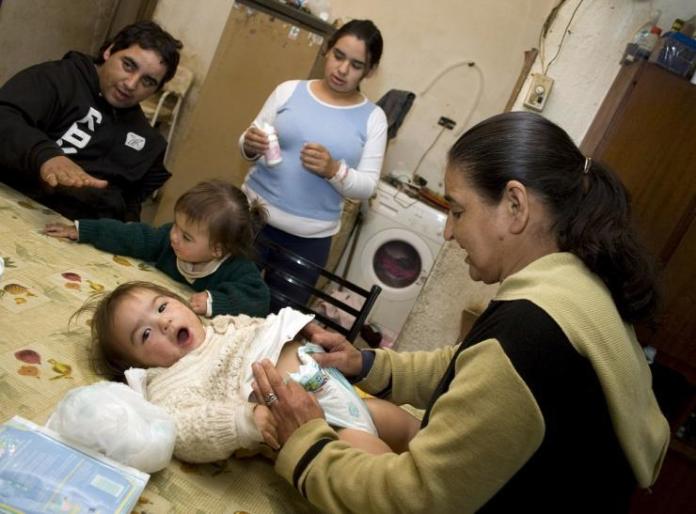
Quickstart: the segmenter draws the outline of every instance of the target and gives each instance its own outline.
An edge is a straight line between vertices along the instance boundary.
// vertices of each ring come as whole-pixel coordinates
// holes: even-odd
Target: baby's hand
[[[278,450],[280,447],[277,436],[276,420],[268,407],[262,404],[257,404],[254,408],[253,414],[255,423],[265,442],[273,449]]]
[[[70,225],[59,223],[49,223],[44,227],[43,234],[53,237],[60,238],[67,238],[73,240],[78,240],[78,231],[74,225]]]
[[[207,311],[208,293],[207,291],[203,291],[192,295],[189,300],[192,309],[196,314],[206,315]]]

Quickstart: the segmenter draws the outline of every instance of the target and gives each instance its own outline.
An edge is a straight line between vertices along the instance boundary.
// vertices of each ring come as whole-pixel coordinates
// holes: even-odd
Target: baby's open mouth
[[[188,341],[189,337],[189,332],[187,328],[181,328],[177,333],[177,342],[182,345],[186,343]]]

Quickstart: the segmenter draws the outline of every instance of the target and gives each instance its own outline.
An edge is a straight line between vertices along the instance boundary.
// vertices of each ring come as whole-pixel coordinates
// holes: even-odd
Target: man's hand
[[[109,183],[105,180],[98,179],[88,174],[78,165],[70,159],[64,156],[56,156],[43,163],[40,169],[40,176],[43,181],[51,187],[62,186],[79,188],[84,187],[105,188]]]
[[[58,238],[67,238],[76,241],[78,238],[78,232],[75,226],[66,224],[58,223],[51,223],[44,226],[43,234],[53,237]]]
[[[189,300],[192,310],[196,313],[202,315],[206,315],[207,311],[208,291],[203,291],[192,295]]]

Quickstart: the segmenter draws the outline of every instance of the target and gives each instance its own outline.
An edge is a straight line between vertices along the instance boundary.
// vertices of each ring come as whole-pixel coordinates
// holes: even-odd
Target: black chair
[[[315,319],[330,328],[344,335],[348,341],[354,342],[364,324],[381,291],[381,287],[374,285],[368,291],[328,271],[314,263],[266,239],[259,238],[256,242],[257,250],[261,256],[257,262],[271,293],[271,311],[275,312],[286,305],[306,313],[315,315]],[[357,309],[310,283],[302,276],[308,274],[320,277],[319,282],[327,282],[327,290],[337,286],[342,290],[346,289],[364,299],[361,307]],[[307,304],[297,300],[297,297],[319,299],[354,317],[350,327],[346,327],[326,315],[310,300]]]

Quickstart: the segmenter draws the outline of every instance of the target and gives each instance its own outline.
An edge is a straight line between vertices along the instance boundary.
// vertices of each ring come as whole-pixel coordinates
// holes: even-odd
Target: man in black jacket
[[[78,52],[68,52],[62,60],[43,63],[25,69],[10,79],[0,90],[0,180],[71,219],[108,217],[128,221],[139,220],[142,202],[171,176],[163,164],[166,142],[156,129],[150,127],[138,103],[156,92],[176,73],[182,44],[154,22],[146,21],[128,26],[104,44],[95,59]]]

